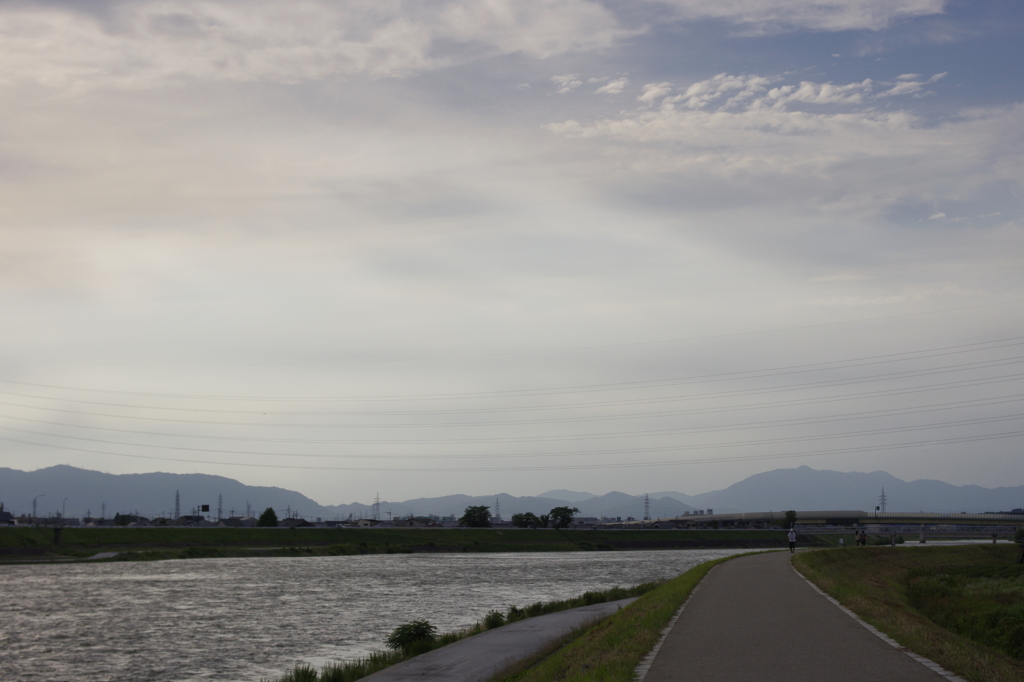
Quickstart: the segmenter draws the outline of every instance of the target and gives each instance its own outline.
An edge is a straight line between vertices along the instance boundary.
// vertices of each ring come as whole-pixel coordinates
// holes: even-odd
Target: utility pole
[[[644,521],[648,521],[651,519],[650,512],[650,504],[649,495],[645,493],[644,504]]]
[[[175,520],[181,517],[180,510],[180,491],[176,489],[175,499],[174,516]]]
[[[218,494],[218,502],[217,517],[219,523],[222,519],[222,494]]]

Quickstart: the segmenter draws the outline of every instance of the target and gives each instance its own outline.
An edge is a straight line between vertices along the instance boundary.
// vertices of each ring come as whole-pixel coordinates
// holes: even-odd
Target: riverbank
[[[165,528],[63,528],[59,545],[55,544],[53,528],[0,528],[0,562],[18,561],[87,560],[100,553],[117,553],[104,561],[155,560],[210,557],[325,556],[372,554],[480,552],[561,552],[674,549],[779,548],[786,545],[785,532],[773,530],[597,530],[513,529],[391,529]]]
[[[589,592],[571,599],[546,602],[538,602],[523,608],[510,607],[505,613],[494,609],[477,623],[469,628],[444,633],[433,639],[416,642],[406,649],[378,651],[354,661],[325,664],[319,672],[311,665],[299,665],[292,671],[284,675],[278,682],[353,682],[413,658],[497,628],[543,616],[600,604],[615,603],[624,604],[623,600],[634,599],[658,587],[659,583],[646,583],[628,588],[613,588],[605,591]],[[593,621],[585,617],[582,624]],[[509,652],[505,652],[498,658],[505,658]],[[494,661],[490,661],[485,667],[490,668]]]
[[[881,547],[853,548],[801,553],[794,558],[794,566],[819,587],[863,619],[910,650],[926,657],[972,682],[1014,682],[1024,679],[1024,661],[1011,656],[1006,648],[999,649],[999,636],[1024,631],[1024,567],[1015,563],[1017,547],[1008,545],[971,545],[954,547],[887,548]],[[1002,619],[992,629],[983,624],[991,619]],[[958,599],[959,593],[974,592],[968,599]],[[995,639],[986,642],[985,637],[994,633]]]

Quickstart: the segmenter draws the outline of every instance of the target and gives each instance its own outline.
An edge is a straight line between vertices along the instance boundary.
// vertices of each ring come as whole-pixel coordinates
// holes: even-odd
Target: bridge
[[[930,535],[937,534],[1013,534],[1017,528],[1024,527],[1024,514],[895,512],[867,512],[859,510],[824,510],[820,511],[796,511],[796,528],[802,532],[830,533],[849,532],[851,526],[871,532],[926,532]],[[624,527],[664,528],[668,527],[683,528],[775,528],[785,521],[786,511],[769,511],[726,514],[711,514],[691,513],[676,517],[623,523]]]

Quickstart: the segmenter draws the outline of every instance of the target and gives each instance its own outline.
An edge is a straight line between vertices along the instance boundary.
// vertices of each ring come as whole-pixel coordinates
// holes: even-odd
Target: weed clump
[[[483,620],[483,624],[486,629],[492,629],[503,626],[505,623],[505,618],[501,612],[493,610],[486,614]]]
[[[415,620],[397,626],[387,638],[386,643],[390,649],[399,650],[405,653],[411,653],[420,649],[429,650],[430,646],[437,638],[437,628],[425,620]]]

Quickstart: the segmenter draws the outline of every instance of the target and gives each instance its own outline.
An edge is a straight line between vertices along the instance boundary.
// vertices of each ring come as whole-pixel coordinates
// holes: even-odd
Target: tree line
[[[575,507],[560,506],[552,509],[546,514],[537,515],[531,512],[513,514],[511,518],[511,525],[520,528],[545,528],[550,527],[558,529],[570,526],[575,515],[580,513],[579,509]],[[483,505],[466,507],[463,515],[459,520],[459,526],[479,528],[491,527],[490,507]]]

